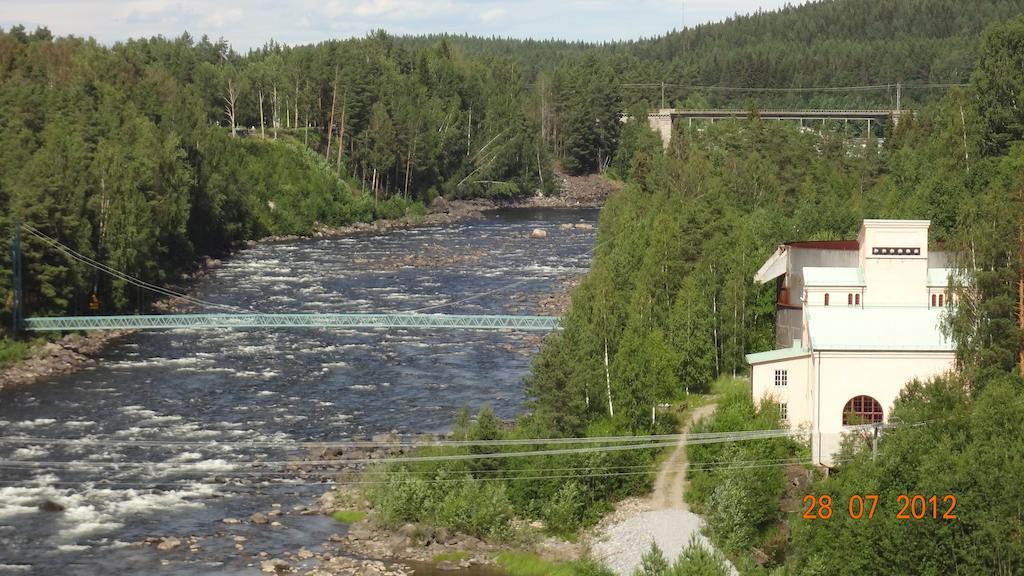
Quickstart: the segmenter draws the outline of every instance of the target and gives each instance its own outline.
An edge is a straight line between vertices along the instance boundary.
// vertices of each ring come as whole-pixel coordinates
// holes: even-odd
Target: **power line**
[[[617,472],[607,472],[595,467],[596,471],[576,474],[554,474],[508,475],[510,471],[502,470],[507,476],[490,476],[480,477],[473,475],[468,471],[457,471],[464,476],[449,478],[395,477],[384,480],[367,480],[362,476],[358,479],[333,481],[345,485],[361,485],[402,484],[415,482],[432,484],[443,483],[458,483],[468,481],[507,481],[598,478],[650,475],[660,467],[656,465],[641,471]],[[155,489],[162,486],[213,487],[224,487],[228,481],[243,481],[244,477],[227,476],[223,482],[196,482],[187,480],[115,482],[108,482],[104,480],[46,482],[38,478],[26,481],[49,485],[62,485],[79,486],[85,484],[95,484],[99,487],[118,485],[151,487]],[[794,465],[808,465],[812,463],[808,460],[799,458],[789,458],[773,460],[739,460],[723,462],[690,465],[688,470],[705,471],[744,469]],[[299,478],[290,481],[284,478],[273,478],[279,484],[301,484],[305,479]],[[27,482],[9,481],[0,481],[0,485],[25,486]],[[525,469],[524,472],[546,471],[544,469]],[[269,479],[258,485],[264,485],[274,483]],[[210,476],[218,476],[212,472]]]
[[[117,270],[76,251],[62,243],[58,240],[49,236],[28,224],[22,224],[23,228],[28,232],[69,257],[107,274],[141,288],[169,297],[182,300],[192,304],[235,311],[245,311],[238,307],[206,301],[150,283]]]
[[[450,462],[472,460],[526,458],[562,455],[604,453],[665,448],[683,445],[707,444],[778,438],[796,435],[803,432],[788,430],[776,430],[757,435],[747,434],[735,434],[724,437],[691,439],[679,442],[661,442],[608,446],[567,448],[474,454],[456,454],[421,456],[400,456],[396,457],[317,460],[254,461],[227,463],[218,470],[206,471],[212,473],[240,469],[266,467],[331,466],[365,464],[384,464],[438,462]],[[97,461],[83,462],[53,461],[28,461],[7,459],[0,461],[0,466],[8,468],[37,468],[41,467],[78,469],[83,468],[115,469],[130,468],[141,468],[151,470],[171,470],[189,467],[188,463],[124,462]]]
[[[624,436],[584,437],[567,437],[478,440],[450,440],[396,439],[392,441],[359,441],[355,440],[329,441],[267,441],[263,440],[196,441],[161,439],[153,440],[122,439],[106,437],[59,438],[19,436],[0,436],[0,445],[68,445],[77,446],[88,445],[110,447],[173,447],[218,448],[325,449],[424,448],[452,448],[469,447],[585,444],[607,444],[661,441],[690,441],[719,439],[734,440],[782,437],[801,433],[790,429],[768,429],[733,432],[719,432]]]
[[[884,84],[830,87],[750,87],[678,84],[657,82],[659,83],[629,83],[619,84],[623,87],[640,88],[655,88],[668,87],[699,91],[746,92],[764,92],[768,93],[777,92],[787,93],[830,92],[874,91],[895,88],[897,84]],[[954,87],[964,87],[970,85],[965,83],[925,83],[921,84],[900,84],[903,89],[942,89]]]

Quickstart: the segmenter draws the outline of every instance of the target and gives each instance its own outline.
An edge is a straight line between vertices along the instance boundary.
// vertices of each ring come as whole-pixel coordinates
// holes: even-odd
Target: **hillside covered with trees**
[[[79,38],[53,38],[45,28],[29,33],[17,27],[0,35],[0,217],[5,238],[19,221],[106,265],[155,284],[166,284],[201,256],[223,254],[245,240],[280,234],[308,234],[318,225],[335,226],[398,215],[439,195],[511,197],[552,190],[551,163],[530,108],[526,84],[509,61],[493,58],[467,58],[453,52],[444,42],[413,51],[398,47],[386,35],[293,48],[273,44],[242,57],[224,43],[182,37],[133,40],[107,47]],[[84,313],[91,294],[99,294],[103,311],[146,306],[123,281],[99,277],[26,236],[24,243],[25,308],[38,313]],[[3,267],[10,268],[10,251],[4,251]],[[7,293],[10,279],[4,275],[0,287]]]
[[[749,280],[777,244],[786,240],[852,238],[863,218],[924,218],[971,278],[947,327],[958,344],[960,372],[930,386],[910,386],[895,411],[903,421],[945,423],[896,430],[883,437],[876,460],[854,441],[830,478],[816,478],[809,490],[836,494],[952,491],[963,502],[962,520],[953,525],[834,522],[826,526],[803,524],[785,504],[784,467],[739,468],[740,463],[795,457],[801,448],[778,441],[694,450],[693,504],[708,514],[710,536],[744,571],[801,575],[869,573],[1019,573],[1022,569],[1021,469],[1024,343],[1017,304],[1024,286],[1024,22],[1020,0],[983,0],[965,7],[955,0],[837,0],[742,17],[650,40],[603,45],[451,37],[393,38],[385,34],[296,48],[272,44],[243,56],[221,43],[184,36],[127,41],[112,46],[15,28],[0,34],[0,219],[5,233],[21,221],[114,268],[162,285],[203,255],[223,253],[247,239],[397,215],[435,197],[515,197],[554,190],[554,167],[578,174],[605,169],[628,184],[604,206],[593,269],[576,291],[562,331],[547,338],[527,382],[532,410],[508,431],[488,412],[458,418],[457,439],[482,440],[667,433],[677,430],[675,418],[651,410],[745,371],[744,353],[772,347],[773,292]],[[656,451],[417,463],[391,468],[372,498],[388,522],[425,521],[481,536],[507,536],[512,517],[542,519],[550,532],[567,536],[596,521],[614,500],[647,491]],[[908,82],[908,103],[920,108],[879,141],[758,120],[757,106],[887,106],[889,91],[784,92],[720,91],[685,86],[793,88],[889,84]],[[104,310],[140,306],[125,285],[97,278],[29,240],[25,246],[26,303],[36,312],[81,312],[90,293],[107,293]],[[751,107],[750,120],[677,128],[667,151],[641,118],[659,104],[661,81],[667,81],[666,104]],[[705,425],[709,432],[777,426],[772,405],[756,410],[748,394],[723,397],[720,416]],[[640,469],[631,475],[515,482],[558,467],[575,470]]]
[[[791,240],[853,238],[863,218],[930,218],[932,242],[943,242],[969,281],[957,288],[960,303],[945,321],[958,349],[958,372],[932,382],[911,384],[896,404],[891,421],[906,424],[885,432],[873,457],[870,443],[853,434],[828,477],[811,473],[812,483],[794,485],[786,481],[809,474],[796,464],[802,450],[779,439],[692,447],[689,502],[707,517],[709,535],[745,574],[1016,574],[1024,561],[1020,482],[1024,429],[1020,425],[1024,407],[1024,330],[1020,300],[1024,284],[1024,135],[1019,102],[1024,90],[1024,17],[987,28],[969,86],[952,89],[892,132],[882,146],[870,139],[862,146],[826,132],[819,134],[756,119],[691,129],[679,125],[666,155],[644,125],[626,125],[616,163],[628,167],[629,188],[605,206],[594,269],[576,292],[564,332],[550,337],[536,362],[529,386],[536,400],[532,417],[567,435],[584,433],[598,422],[616,422],[619,430],[648,431],[650,407],[744,371],[743,353],[772,348],[773,287],[756,286],[749,279],[778,243]],[[745,386],[720,398],[717,415],[695,431],[720,432],[778,428],[779,409],[767,402],[758,409]],[[828,494],[843,507],[852,495],[879,494],[879,515],[872,521],[853,519],[843,512],[829,521],[805,521],[799,503],[804,494]],[[959,503],[956,522],[909,522],[895,518],[899,494],[953,494]],[[670,574],[665,566],[643,574]]]
[[[888,2],[838,0],[737,17],[652,39],[596,45],[562,42],[443,36],[394,38],[381,31],[365,38],[291,47],[271,42],[242,56],[224,42],[190,37],[135,39],[108,46],[76,37],[54,38],[47,29],[0,31],[0,201],[4,231],[18,220],[107,265],[161,285],[205,255],[223,253],[244,240],[275,234],[305,234],[315,227],[400,215],[414,202],[428,202],[437,196],[512,198],[556,191],[553,167],[580,174],[611,168],[624,177],[637,129],[623,131],[620,113],[642,114],[661,100],[660,84],[666,82],[665,103],[747,107],[783,104],[880,106],[893,97],[891,88],[849,92],[756,92],[693,89],[685,86],[792,88],[907,83],[907,103],[933,101],[942,92],[912,84],[965,82],[973,69],[979,30],[1024,10],[1018,0],[987,0],[963,11],[951,0]],[[130,298],[123,283],[97,278],[26,240],[26,306],[49,313],[81,311],[91,293],[100,293],[105,311],[146,305]]]

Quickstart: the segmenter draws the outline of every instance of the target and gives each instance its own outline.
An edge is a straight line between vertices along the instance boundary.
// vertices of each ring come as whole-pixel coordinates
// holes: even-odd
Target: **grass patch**
[[[332,516],[335,520],[342,523],[351,524],[361,521],[366,517],[366,513],[357,511],[337,511],[332,514]]]
[[[750,382],[748,378],[740,377],[723,376],[715,380],[711,385],[711,390],[712,394],[723,397],[736,393],[749,392],[750,388]]]
[[[496,562],[512,576],[576,576],[577,572],[569,565],[560,565],[544,560],[533,554],[522,552],[502,552],[496,558]]]
[[[34,342],[5,338],[0,341],[0,368],[4,368],[12,365],[22,360],[28,356],[33,346]]]
[[[467,552],[461,551],[453,551],[451,552],[446,552],[435,555],[432,559],[432,562],[436,564],[443,562],[457,563],[468,559],[472,556]]]
[[[614,574],[593,561],[585,560],[569,563],[556,563],[545,560],[534,554],[523,552],[507,551],[499,554],[495,559],[498,565],[506,571],[511,576],[614,576]]]

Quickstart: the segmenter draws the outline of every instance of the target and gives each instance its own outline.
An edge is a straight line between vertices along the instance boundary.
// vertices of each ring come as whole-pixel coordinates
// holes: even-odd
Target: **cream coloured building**
[[[747,355],[754,401],[770,397],[780,404],[784,418],[792,428],[804,428],[810,433],[813,462],[830,466],[844,434],[856,425],[884,422],[902,388],[912,379],[928,379],[954,368],[954,346],[940,331],[941,316],[950,299],[945,253],[928,249],[928,221],[894,220],[865,220],[856,241],[792,243],[780,246],[754,277],[758,283],[777,282],[777,350]]]

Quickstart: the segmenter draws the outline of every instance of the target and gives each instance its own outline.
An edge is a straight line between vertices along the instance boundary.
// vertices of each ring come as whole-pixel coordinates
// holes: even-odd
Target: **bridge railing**
[[[38,317],[24,319],[24,328],[29,331],[128,330],[178,329],[257,328],[369,328],[373,329],[434,328],[484,330],[549,331],[560,329],[560,317],[550,316],[482,315],[457,315],[402,313],[384,314],[327,314],[305,313],[265,314],[216,314],[129,315],[111,316]]]

